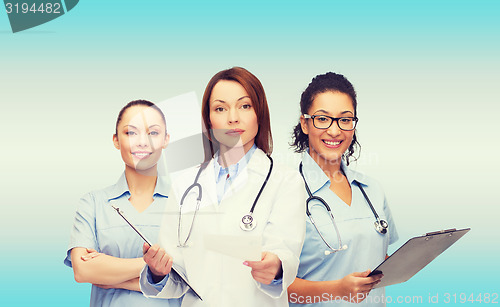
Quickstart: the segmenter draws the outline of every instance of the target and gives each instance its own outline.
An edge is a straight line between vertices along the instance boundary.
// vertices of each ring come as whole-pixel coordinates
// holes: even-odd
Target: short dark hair
[[[159,112],[164,122],[166,128],[166,120],[164,114],[159,107],[152,102],[147,100],[139,99],[140,100],[135,100],[128,103],[120,110],[116,123],[115,128],[115,133],[117,136],[117,131],[119,122],[122,120],[123,115],[128,108],[135,106],[145,106],[150,107],[154,109]]]
[[[307,114],[314,100],[319,94],[327,92],[338,92],[346,94],[351,98],[354,110],[354,116],[357,116],[357,107],[356,92],[353,86],[343,75],[331,72],[314,77],[302,94],[300,102],[300,108],[301,114]],[[300,122],[294,127],[292,134],[292,141],[289,145],[298,153],[305,151],[309,146],[308,134],[303,133]],[[356,150],[362,148],[357,140],[356,132],[354,132],[352,141],[346,153],[344,153],[343,158],[349,166],[350,158],[357,160],[353,155]]]

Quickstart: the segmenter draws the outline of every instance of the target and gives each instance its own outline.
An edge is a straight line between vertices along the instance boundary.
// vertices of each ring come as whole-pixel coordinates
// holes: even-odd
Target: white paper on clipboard
[[[226,235],[207,234],[204,236],[205,248],[207,249],[221,254],[239,259],[243,261],[261,261],[262,245],[262,238],[259,236],[248,236]]]

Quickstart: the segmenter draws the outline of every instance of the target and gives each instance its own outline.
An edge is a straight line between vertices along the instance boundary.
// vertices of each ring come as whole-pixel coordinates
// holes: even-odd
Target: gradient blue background
[[[88,306],[91,287],[74,282],[71,270],[62,264],[77,201],[83,193],[115,183],[123,168],[119,153],[112,147],[111,138],[117,113],[126,102],[139,98],[160,101],[194,90],[200,98],[210,77],[219,70],[241,65],[259,77],[265,87],[271,109],[275,156],[292,165],[299,159],[288,148],[291,129],[299,117],[298,102],[301,93],[315,74],[333,71],[345,74],[358,90],[359,135],[362,146],[361,158],[354,167],[380,180],[387,193],[401,238],[390,250],[395,249],[412,236],[445,228],[472,227],[472,231],[407,283],[386,288],[393,301],[399,296],[422,297],[425,306],[429,296],[439,294],[440,306],[471,304],[443,304],[444,293],[458,294],[500,293],[498,255],[500,251],[498,183],[500,147],[499,143],[500,85],[500,1],[253,1],[106,1],[86,0],[62,17],[33,29],[12,34],[6,12],[0,13],[0,90],[2,143],[0,153],[0,237],[2,245],[0,257],[0,306]]]

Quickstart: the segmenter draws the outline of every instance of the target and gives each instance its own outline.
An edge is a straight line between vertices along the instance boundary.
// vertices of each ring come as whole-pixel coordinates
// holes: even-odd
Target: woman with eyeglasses
[[[296,170],[281,165],[271,158],[272,142],[269,112],[265,93],[260,81],[251,73],[242,67],[234,67],[215,74],[206,87],[202,102],[202,116],[207,139],[206,163],[185,172],[177,177],[169,200],[160,235],[160,246],[144,247],[144,259],[148,266],[141,275],[141,288],[147,296],[165,298],[182,297],[182,306],[244,307],[266,306],[288,306],[287,288],[295,279],[300,252],[305,233],[304,205],[305,197],[302,180]],[[256,246],[256,254],[249,260],[243,250],[251,245]],[[180,280],[179,273],[185,276],[193,290]],[[213,249],[212,243],[230,251],[223,252]]]
[[[330,72],[325,74],[316,76],[302,94],[300,104],[301,112],[300,121],[293,131],[293,145],[296,152],[304,152],[300,168],[309,198],[307,202],[306,237],[300,258],[300,264],[296,280],[288,289],[289,300],[291,307],[300,305],[317,306],[327,305],[344,306],[359,303],[371,306],[384,306],[384,288],[373,289],[383,277],[381,273],[370,277],[371,270],[386,258],[388,245],[394,243],[398,237],[394,222],[381,186],[373,179],[347,167],[359,143],[356,136],[357,114],[356,93],[351,83],[342,75]]]

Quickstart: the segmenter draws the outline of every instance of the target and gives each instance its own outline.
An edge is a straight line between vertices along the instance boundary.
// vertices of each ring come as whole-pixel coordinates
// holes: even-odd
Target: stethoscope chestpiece
[[[330,250],[325,250],[324,255],[327,256],[331,254],[333,254],[339,251],[346,250],[348,249],[348,246],[344,244],[344,245],[339,248],[340,249]]]
[[[386,221],[384,220],[378,220],[374,222],[375,228],[377,231],[378,232],[382,234],[386,234],[387,232],[388,225]]]
[[[251,214],[245,214],[241,220],[240,227],[240,228],[245,231],[251,231],[256,228],[257,224],[257,223],[254,219]]]

